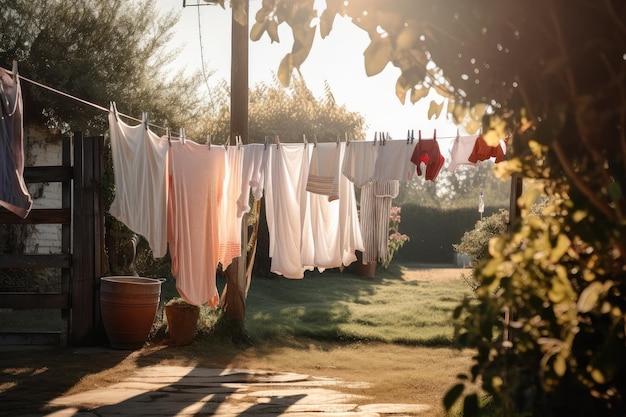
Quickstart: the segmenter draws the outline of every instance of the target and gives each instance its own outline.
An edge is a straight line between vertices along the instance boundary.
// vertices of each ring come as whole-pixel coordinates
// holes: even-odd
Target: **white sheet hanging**
[[[115,196],[110,208],[110,213],[134,232],[143,236],[149,244],[155,258],[163,257],[167,252],[166,211],[167,192],[166,183],[166,160],[169,146],[167,140],[160,137],[148,129],[145,124],[130,126],[118,119],[115,103],[111,103],[111,107],[108,115],[114,172],[115,189]]]
[[[346,146],[343,162],[342,172],[349,180],[353,182],[355,186],[360,188],[373,180],[376,162],[380,146],[369,142],[355,141]]]
[[[328,197],[329,201],[335,200],[339,198],[339,178],[337,170],[340,165],[342,155],[341,150],[342,147],[334,143],[321,143],[312,147],[311,158],[306,190],[312,193],[320,194]]]
[[[302,245],[302,265],[314,265],[321,272],[328,268],[332,268],[349,265],[356,260],[355,250],[363,251],[363,242],[359,225],[357,207],[353,184],[342,173],[342,162],[346,146],[344,142],[338,146],[334,143],[319,143],[314,149],[318,149],[320,155],[338,153],[331,158],[335,166],[327,172],[334,172],[326,175],[337,184],[337,199],[330,201],[326,195],[313,193],[309,193],[307,213],[304,219],[303,232]],[[312,158],[311,164],[315,163]]]
[[[270,238],[269,253],[271,260],[270,270],[275,273],[290,278],[303,278],[305,270],[313,270],[312,266],[303,266],[301,260],[301,252],[303,232],[302,227],[306,213],[307,196],[306,183],[308,175],[309,159],[308,148],[300,144],[280,144],[280,146],[268,145],[267,156],[265,194],[266,214]]]
[[[242,177],[242,187],[240,195],[237,200],[238,212],[237,211],[238,218],[250,211],[249,198],[251,192],[254,200],[261,200],[264,190],[266,158],[267,152],[264,144],[249,144],[243,146]]]
[[[224,199],[220,207],[220,219],[219,223],[220,227],[218,260],[222,265],[223,268],[227,268],[231,263],[234,258],[241,256],[241,238],[242,218],[238,214],[238,206],[237,202],[242,190],[242,169],[243,149],[238,146],[229,146],[226,152],[227,163],[228,169],[226,175]],[[215,149],[217,147],[212,147],[211,150]]]
[[[451,151],[451,159],[447,169],[451,172],[455,170],[457,166],[466,165],[476,165],[476,162],[470,162],[468,159],[472,152],[477,139],[478,135],[472,135],[470,136],[457,136],[454,141]]]
[[[415,148],[416,143],[411,144],[404,140],[386,140],[383,145],[378,146],[378,150],[373,177],[374,181],[382,182],[395,180],[402,181],[410,181],[416,173],[417,166],[410,160]]]

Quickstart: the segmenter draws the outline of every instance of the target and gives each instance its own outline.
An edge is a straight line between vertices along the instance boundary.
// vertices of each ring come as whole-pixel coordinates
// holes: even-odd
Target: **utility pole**
[[[233,140],[237,135],[241,137],[243,144],[249,144],[248,119],[249,67],[248,17],[249,13],[249,0],[238,0],[238,7],[242,7],[246,17],[245,21],[237,21],[235,6],[232,2],[231,57],[231,109],[230,136]],[[234,259],[225,272],[227,279],[227,286],[222,301],[222,309],[230,320],[236,325],[243,326],[247,293],[249,286],[247,270],[247,245],[248,241],[247,224],[247,215],[244,215],[242,229],[241,256]]]

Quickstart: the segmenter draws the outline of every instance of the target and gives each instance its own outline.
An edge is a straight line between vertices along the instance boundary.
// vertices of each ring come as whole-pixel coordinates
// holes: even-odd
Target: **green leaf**
[[[410,86],[405,77],[401,75],[401,76],[398,77],[396,84],[396,95],[402,104],[405,104],[406,99],[406,95],[410,87]]]
[[[479,411],[478,398],[476,393],[469,395],[465,397],[464,401],[463,410],[463,417],[477,416]]]
[[[617,182],[612,182],[608,187],[608,192],[610,197],[613,202],[617,202],[620,201],[623,197],[621,185]]]
[[[427,96],[429,92],[429,88],[427,88],[421,85],[417,85],[419,86],[414,86],[411,90],[410,100],[412,104],[414,104],[423,98]]]
[[[594,281],[583,290],[580,295],[578,300],[577,307],[578,311],[582,313],[586,313],[590,311],[597,305],[600,295],[603,291],[603,284],[597,281]]]
[[[285,87],[289,86],[290,82],[291,74],[293,67],[292,57],[291,53],[287,53],[281,61],[278,71],[277,76],[282,86]]]
[[[261,38],[267,27],[267,23],[266,21],[264,22],[260,22],[254,23],[250,31],[250,39],[253,41],[257,41]]]
[[[548,291],[548,298],[554,303],[559,303],[567,299],[569,293],[568,291],[569,289],[561,280],[553,279],[551,288]]]
[[[258,10],[258,11],[255,16],[256,23],[257,22],[261,22],[266,21],[269,16],[272,9],[265,6]]]
[[[571,217],[574,222],[577,223],[578,223],[583,220],[587,217],[588,213],[586,210],[578,210],[574,212]]]
[[[320,34],[323,40],[329,35],[332,30],[334,22],[336,15],[336,11],[332,11],[327,7],[322,13],[320,17]]]
[[[465,388],[464,384],[460,383],[452,387],[445,395],[443,399],[443,404],[446,411],[450,410],[454,404],[455,404],[462,394]]]
[[[306,27],[297,27],[293,29],[294,43],[292,50],[292,66],[295,68],[299,68],[301,64],[305,61],[309,54],[314,40],[316,29],[315,27],[304,26]]]
[[[383,38],[379,37],[373,40],[364,52],[365,66],[367,76],[372,76],[381,72],[386,66],[391,59],[393,50],[391,39],[388,37]]]
[[[437,119],[441,113],[441,112],[443,108],[444,101],[440,102],[442,103],[438,103],[434,100],[431,100],[428,112],[428,118],[429,120],[433,118]]]
[[[280,42],[278,32],[278,25],[276,21],[272,20],[269,20],[267,26],[267,32],[270,38],[272,43],[275,42],[279,43]]]
[[[550,259],[552,262],[556,262],[561,259],[562,256],[566,253],[570,246],[571,242],[569,238],[564,234],[559,234],[557,240],[555,247],[551,250],[550,255]]]
[[[245,7],[245,3],[242,1],[233,2],[235,1],[231,2],[231,6],[233,9],[233,18],[235,22],[242,26],[248,25],[248,19]]]
[[[595,368],[591,370],[590,374],[594,381],[600,384],[605,384],[606,382],[606,378],[602,371],[596,368]]]
[[[565,374],[566,370],[566,362],[565,357],[561,354],[557,354],[554,361],[553,366],[554,371],[557,376],[561,377]]]

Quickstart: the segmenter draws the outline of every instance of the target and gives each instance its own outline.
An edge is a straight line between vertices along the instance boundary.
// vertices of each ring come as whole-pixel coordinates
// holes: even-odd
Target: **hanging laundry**
[[[339,177],[337,174],[337,169],[340,165],[340,148],[339,144],[331,143],[322,143],[313,145],[306,190],[312,193],[328,196],[329,202],[339,198]]]
[[[434,182],[444,164],[445,160],[441,154],[438,142],[434,139],[423,140],[420,138],[411,157],[411,161],[417,166],[417,175],[422,176],[422,169],[421,164],[426,165],[424,178]]]
[[[227,165],[228,169],[224,186],[224,198],[220,207],[220,219],[219,223],[220,227],[218,260],[224,269],[228,267],[234,258],[241,256],[241,241],[242,219],[238,214],[238,209],[237,200],[241,193],[242,169],[243,149],[239,146],[229,146],[226,150]]]
[[[225,176],[228,168],[225,149],[217,146],[210,148],[187,139],[185,145],[177,141],[172,143],[168,160],[169,189],[167,222],[168,240],[172,262],[172,272],[176,279],[176,288],[183,299],[192,304],[199,305],[207,303],[212,307],[218,306],[219,296],[216,286],[216,271],[218,264],[220,216],[220,209],[224,193]]]
[[[411,159],[411,155],[413,154],[416,144],[407,143],[405,140],[391,140],[387,139],[382,146],[380,146],[376,160],[373,178],[376,181],[381,182],[394,180],[405,181],[410,181],[416,173],[417,168],[415,163]]]
[[[363,264],[379,261],[385,261],[388,257],[388,247],[389,221],[391,210],[392,199],[398,196],[399,192],[399,181],[394,180],[383,182],[375,182],[368,184],[361,189],[360,204],[360,222],[364,246],[362,261]]]
[[[333,154],[331,159],[336,166],[327,170],[335,173],[328,177],[334,179],[329,183],[337,183],[338,198],[331,201],[323,194],[309,193],[307,211],[304,218],[301,257],[302,265],[314,265],[321,273],[326,269],[349,265],[356,260],[355,250],[363,251],[363,242],[358,219],[358,214],[354,186],[341,172],[343,158],[346,147],[346,143],[321,143],[313,148],[313,152],[318,151],[320,155]],[[313,164],[313,156],[310,163]]]
[[[346,146],[342,168],[343,175],[353,182],[356,187],[360,188],[373,180],[377,158],[380,146],[375,143],[360,141],[355,141]]]
[[[476,162],[469,161],[469,158],[472,153],[475,144],[478,137],[477,135],[465,136],[459,136],[457,135],[454,141],[451,152],[451,161],[447,169],[451,172],[455,170],[457,166],[464,165],[476,165]]]
[[[141,125],[130,126],[120,120],[115,103],[111,103],[110,111],[108,115],[115,185],[115,197],[108,212],[134,232],[143,236],[147,241],[155,258],[164,257],[167,251],[166,217],[167,203],[166,171],[167,155],[169,147],[168,141],[149,130],[146,121]]]
[[[491,158],[491,157],[495,157],[495,162],[497,163],[502,162],[505,158],[504,143],[502,140],[498,145],[492,146],[488,145],[481,134],[476,140],[472,152],[468,158],[469,161],[475,163],[479,161],[484,161]]]
[[[237,201],[238,213],[237,211],[238,218],[250,211],[249,199],[251,192],[254,200],[260,200],[263,196],[265,168],[265,164],[267,152],[265,152],[266,146],[263,144],[248,144],[242,147],[243,151],[242,170],[242,186],[240,195]]]
[[[266,215],[270,239],[269,246],[269,255],[271,259],[270,271],[288,278],[303,278],[305,270],[313,270],[313,265],[302,265],[301,259],[302,235],[303,220],[306,214],[307,200],[306,184],[308,176],[309,158],[308,148],[300,144],[282,144],[278,145],[268,145],[267,154],[265,193]]]
[[[20,217],[26,219],[32,207],[32,199],[27,188],[23,177],[24,163],[23,128],[23,106],[21,90],[17,69],[17,65],[14,61],[11,75],[4,69],[0,67],[0,105],[1,109],[0,132],[0,205]]]

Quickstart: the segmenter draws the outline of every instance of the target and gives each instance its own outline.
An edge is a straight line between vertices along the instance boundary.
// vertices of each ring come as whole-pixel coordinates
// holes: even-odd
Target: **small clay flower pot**
[[[188,345],[192,342],[196,332],[200,309],[199,306],[190,304],[179,298],[169,300],[165,307],[166,318],[170,337],[170,342],[175,345]]]

